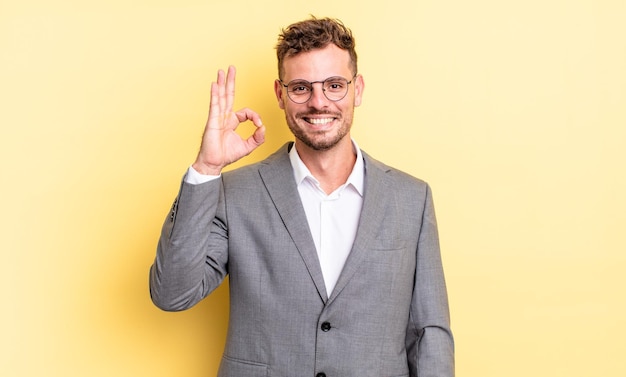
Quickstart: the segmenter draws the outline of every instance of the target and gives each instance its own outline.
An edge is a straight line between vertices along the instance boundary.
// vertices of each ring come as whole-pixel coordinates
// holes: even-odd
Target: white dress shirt
[[[356,161],[348,180],[328,196],[321,188],[319,182],[310,172],[299,157],[295,147],[289,153],[298,189],[318,255],[328,296],[330,296],[334,288],[354,243],[363,201],[364,175],[364,166],[362,153],[353,140],[353,147],[357,155]]]
[[[353,139],[353,147],[357,157],[352,171],[346,182],[332,193],[327,195],[321,188],[319,182],[310,172],[300,158],[294,145],[289,154],[298,190],[317,252],[328,296],[331,295],[350,252],[355,239],[363,201],[364,179],[364,165],[362,153]],[[202,175],[190,166],[185,179],[186,183],[197,184],[207,182],[220,176]]]

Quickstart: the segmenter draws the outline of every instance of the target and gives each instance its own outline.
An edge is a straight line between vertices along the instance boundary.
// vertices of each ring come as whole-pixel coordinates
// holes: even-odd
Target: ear
[[[284,110],[284,105],[283,90],[284,88],[281,82],[277,79],[276,79],[274,83],[274,87],[276,98],[277,96],[278,104],[280,109]]]
[[[355,107],[360,106],[360,105],[362,101],[362,95],[364,88],[364,83],[363,76],[359,74],[354,78],[355,95],[354,100],[354,105]]]

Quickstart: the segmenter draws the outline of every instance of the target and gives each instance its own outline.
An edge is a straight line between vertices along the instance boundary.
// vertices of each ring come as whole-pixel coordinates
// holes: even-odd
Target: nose
[[[318,108],[323,108],[327,106],[329,101],[324,93],[323,84],[324,83],[318,82],[312,84],[312,90],[311,97],[307,103],[309,107]]]

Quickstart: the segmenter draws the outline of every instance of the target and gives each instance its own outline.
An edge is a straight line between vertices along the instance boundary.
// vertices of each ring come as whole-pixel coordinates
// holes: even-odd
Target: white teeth
[[[313,124],[324,124],[332,122],[333,118],[324,118],[320,119],[314,118],[310,118],[308,121]]]

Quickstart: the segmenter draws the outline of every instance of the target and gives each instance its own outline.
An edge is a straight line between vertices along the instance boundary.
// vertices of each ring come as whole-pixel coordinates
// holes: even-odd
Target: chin
[[[317,151],[326,151],[331,149],[337,146],[347,135],[347,133],[340,135],[335,135],[334,137],[328,138],[321,137],[317,139],[314,134],[313,137],[307,136],[300,137],[296,136],[302,143],[306,145],[310,148]]]

